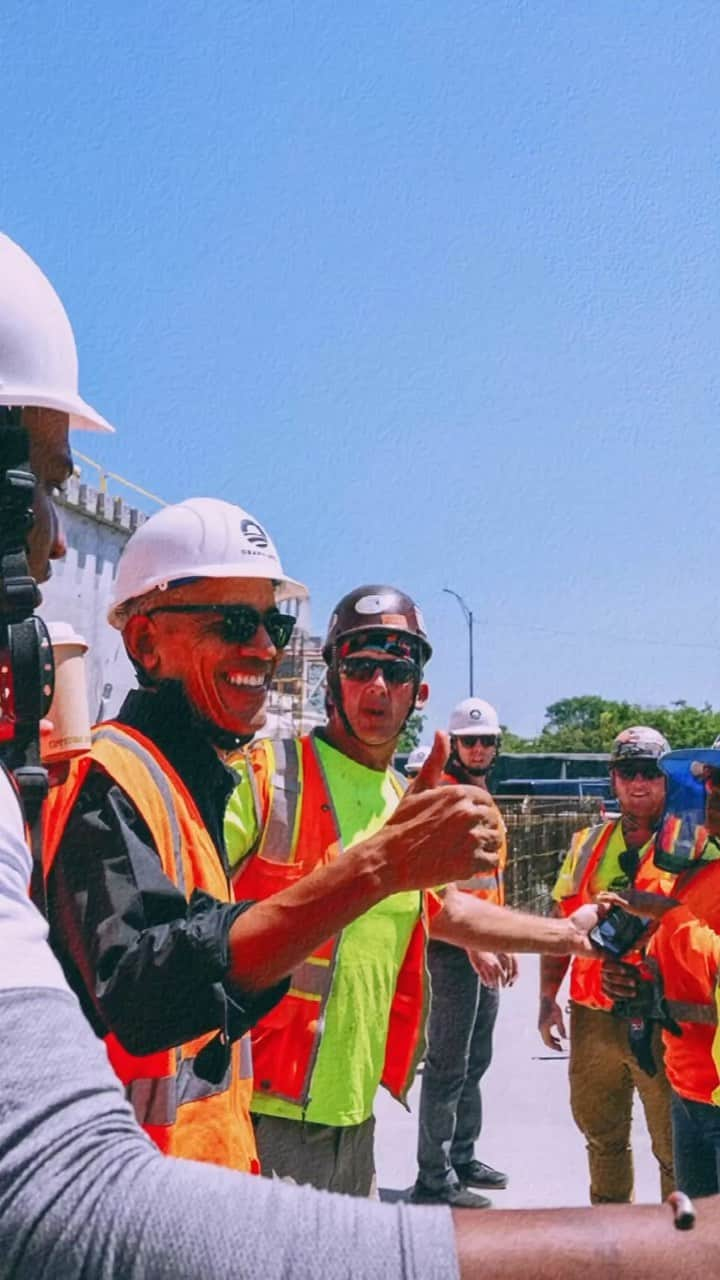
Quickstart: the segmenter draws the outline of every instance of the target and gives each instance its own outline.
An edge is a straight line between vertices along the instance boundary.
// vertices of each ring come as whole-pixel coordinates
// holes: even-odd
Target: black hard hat
[[[384,585],[367,585],[358,587],[346,595],[339,601],[332,614],[323,648],[323,658],[330,665],[339,642],[355,637],[359,642],[363,635],[372,636],[383,632],[389,639],[395,632],[400,637],[411,637],[417,642],[420,665],[425,665],[433,652],[426,634],[424,621],[420,609],[410,597],[392,586]]]

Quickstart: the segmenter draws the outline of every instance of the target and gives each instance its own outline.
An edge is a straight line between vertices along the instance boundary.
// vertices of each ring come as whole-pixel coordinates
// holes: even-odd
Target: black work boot
[[[446,1184],[438,1190],[432,1190],[417,1181],[411,1193],[410,1202],[417,1205],[425,1204],[429,1205],[442,1204],[455,1208],[474,1209],[483,1209],[491,1207],[492,1202],[485,1196],[475,1194],[457,1184]]]
[[[508,1175],[494,1169],[490,1166],[480,1161],[474,1159],[466,1165],[455,1165],[454,1169],[463,1187],[477,1187],[485,1189],[499,1190],[507,1187],[508,1181]]]

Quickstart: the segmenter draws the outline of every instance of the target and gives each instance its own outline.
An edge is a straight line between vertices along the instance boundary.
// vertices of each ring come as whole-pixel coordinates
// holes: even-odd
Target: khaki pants
[[[373,1116],[358,1125],[336,1127],[265,1115],[252,1114],[262,1175],[300,1184],[308,1184],[318,1189],[378,1199],[374,1162],[374,1138],[375,1120]]]
[[[653,1050],[658,1069],[656,1077],[650,1077],[639,1068],[628,1046],[627,1022],[607,1012],[572,1003],[570,1022],[570,1056],[569,1071],[571,1107],[575,1123],[586,1138],[590,1175],[590,1198],[592,1203],[629,1202],[633,1197],[633,1161],[630,1143],[633,1097],[636,1088],[643,1104],[653,1152],[659,1165],[662,1199],[674,1188],[670,1110],[670,1090],[665,1076],[660,1028],[655,1028]]]

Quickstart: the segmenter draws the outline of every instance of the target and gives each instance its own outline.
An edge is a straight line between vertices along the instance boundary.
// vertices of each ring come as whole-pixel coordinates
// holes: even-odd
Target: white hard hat
[[[420,772],[431,752],[431,747],[426,745],[419,745],[411,751],[406,761],[405,770],[408,775],[413,775]]]
[[[471,697],[465,699],[456,705],[450,716],[449,727],[449,733],[453,736],[489,735],[500,736],[501,728],[496,710],[492,705],[483,699]]]
[[[162,509],[150,517],[129,539],[119,561],[108,617],[111,624],[121,630],[124,622],[123,606],[154,589],[163,590],[188,580],[208,578],[268,579],[277,582],[277,601],[308,598],[308,591],[304,585],[285,575],[276,549],[269,535],[254,517],[238,506],[214,498],[195,498]]]
[[[78,395],[78,361],[73,331],[62,303],[50,282],[37,265],[15,242],[0,232],[0,406],[40,407],[58,410],[69,414],[71,428],[113,432],[111,425]]]

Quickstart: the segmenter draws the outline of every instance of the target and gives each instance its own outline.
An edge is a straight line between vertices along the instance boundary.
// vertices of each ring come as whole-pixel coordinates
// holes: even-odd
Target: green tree
[[[522,738],[505,730],[503,737],[503,749],[509,751],[552,752],[605,752],[610,750],[614,738],[622,729],[634,724],[648,725],[662,732],[673,748],[710,745],[720,733],[720,713],[706,703],[702,708],[693,707],[680,700],[663,707],[646,707],[628,702],[607,700],[595,695],[584,695],[560,700],[548,706],[541,734],[534,738]]]
[[[422,713],[415,710],[408,719],[405,725],[398,741],[397,752],[402,754],[408,753],[421,743],[425,717]]]

